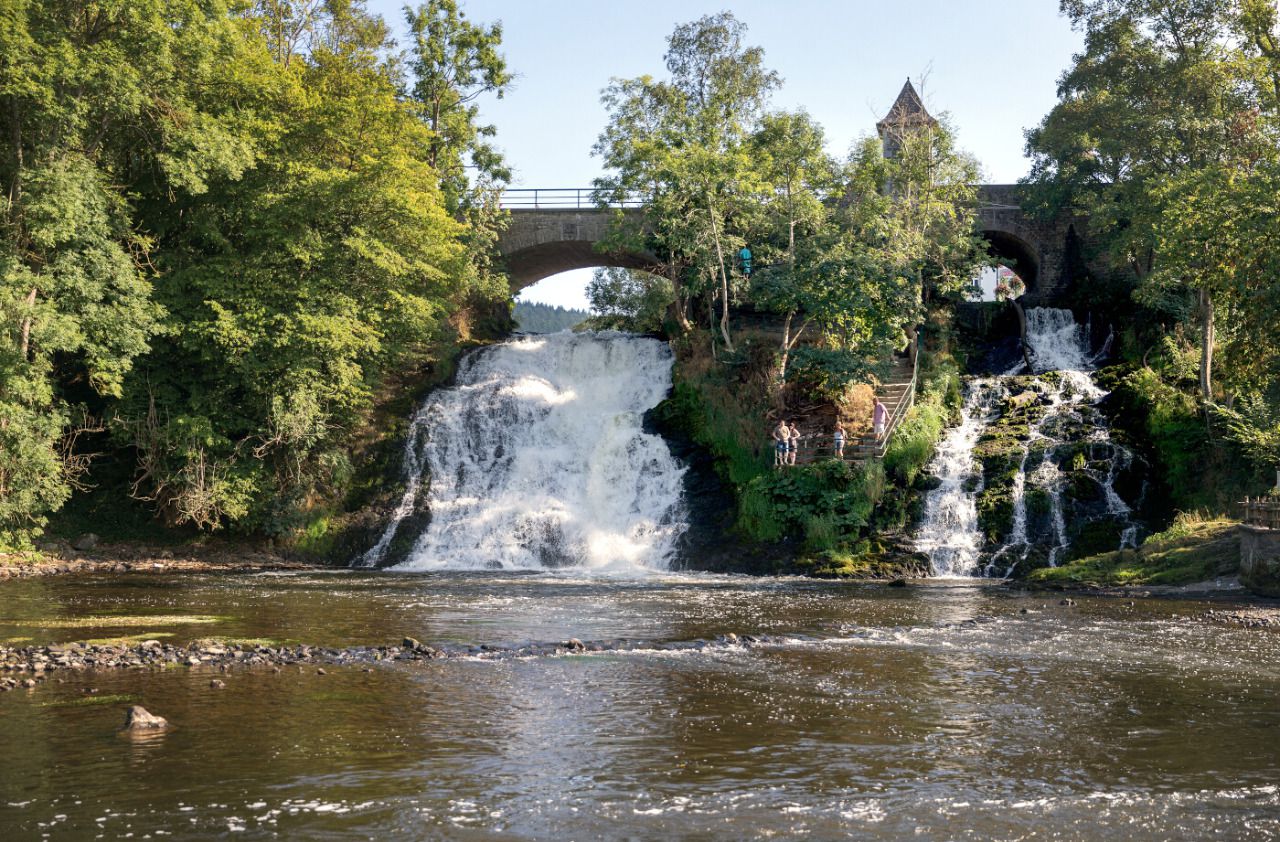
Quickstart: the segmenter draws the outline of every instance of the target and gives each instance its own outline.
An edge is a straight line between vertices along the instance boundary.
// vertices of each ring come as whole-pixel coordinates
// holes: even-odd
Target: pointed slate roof
[[[882,136],[889,128],[900,128],[925,125],[936,125],[937,121],[928,113],[919,95],[908,78],[894,103],[884,118],[877,123],[877,130]]]

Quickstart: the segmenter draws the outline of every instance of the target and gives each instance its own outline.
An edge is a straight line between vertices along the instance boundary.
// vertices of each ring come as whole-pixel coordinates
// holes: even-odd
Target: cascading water
[[[464,360],[455,387],[435,392],[415,415],[406,447],[407,491],[379,543],[356,563],[360,566],[377,566],[408,516],[425,502],[431,520],[396,570],[582,567],[599,570],[662,569],[668,565],[685,524],[682,492],[684,472],[660,437],[642,431],[643,413],[660,402],[670,389],[672,357],[666,344],[653,339],[609,332],[547,335],[517,339],[474,353]]]
[[[948,431],[931,466],[939,484],[927,495],[916,545],[929,556],[934,575],[946,577],[1008,576],[1020,565],[1057,565],[1088,526],[1095,542],[1110,534],[1121,548],[1135,545],[1139,533],[1130,506],[1116,490],[1116,483],[1134,464],[1132,452],[1113,442],[1103,417],[1093,405],[1107,393],[1097,387],[1088,373],[1109,345],[1110,337],[1097,355],[1091,354],[1088,336],[1067,310],[1035,307],[1027,312],[1028,344],[1032,347],[1034,371],[1028,375],[1022,362],[1002,376],[972,379],[967,385],[961,424]]]
[[[941,577],[969,577],[977,567],[982,548],[982,538],[977,525],[976,495],[981,489],[981,474],[974,472],[973,451],[982,432],[995,416],[998,401],[1005,393],[993,379],[977,379],[968,384],[960,424],[950,429],[939,445],[931,469],[941,484],[926,496],[923,519],[916,537],[916,547],[929,555],[933,575]]]

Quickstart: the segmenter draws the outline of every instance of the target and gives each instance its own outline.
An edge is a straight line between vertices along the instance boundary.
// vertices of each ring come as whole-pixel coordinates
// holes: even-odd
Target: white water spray
[[[472,354],[464,360],[455,387],[434,392],[415,417],[407,445],[408,488],[383,538],[359,563],[375,567],[406,517],[422,504],[417,497],[425,492],[431,521],[397,570],[579,567],[598,570],[629,571],[666,568],[685,527],[682,499],[683,471],[661,438],[642,431],[643,413],[661,401],[670,389],[672,357],[669,348],[658,340],[615,333],[562,333],[514,340]]]

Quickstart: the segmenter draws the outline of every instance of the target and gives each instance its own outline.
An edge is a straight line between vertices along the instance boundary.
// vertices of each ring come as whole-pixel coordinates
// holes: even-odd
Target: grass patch
[[[129,694],[109,694],[105,695],[86,695],[78,698],[52,701],[39,703],[37,707],[66,708],[122,704],[132,704],[141,700],[140,696]]]
[[[872,550],[860,545],[852,551],[830,550],[796,561],[794,565],[796,573],[817,578],[844,579],[888,579],[914,575],[911,571],[905,570],[900,559],[887,554],[877,548]]]
[[[181,625],[212,624],[224,621],[228,618],[209,615],[181,615],[127,616],[95,615],[86,617],[45,619],[40,618],[0,620],[0,625],[19,626],[26,626],[50,629],[92,628],[99,627],[143,627],[155,625]]]
[[[149,640],[172,637],[175,633],[169,632],[149,632],[117,637],[89,639],[77,642],[85,646],[131,646]]]
[[[1235,521],[1209,518],[1195,514],[1179,514],[1169,529],[1151,536],[1138,548],[1107,552],[1080,559],[1056,568],[1041,568],[1030,573],[1026,579],[1032,584],[1054,587],[1109,587],[1131,585],[1180,585],[1203,581],[1238,570],[1240,554]]]

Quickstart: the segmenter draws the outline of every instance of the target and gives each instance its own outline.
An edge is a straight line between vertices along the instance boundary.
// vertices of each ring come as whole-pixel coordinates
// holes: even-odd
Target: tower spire
[[[881,139],[885,157],[893,157],[896,153],[902,137],[906,132],[922,128],[937,126],[937,120],[930,115],[911,81],[908,77],[897,98],[883,119],[876,124],[877,131]]]

